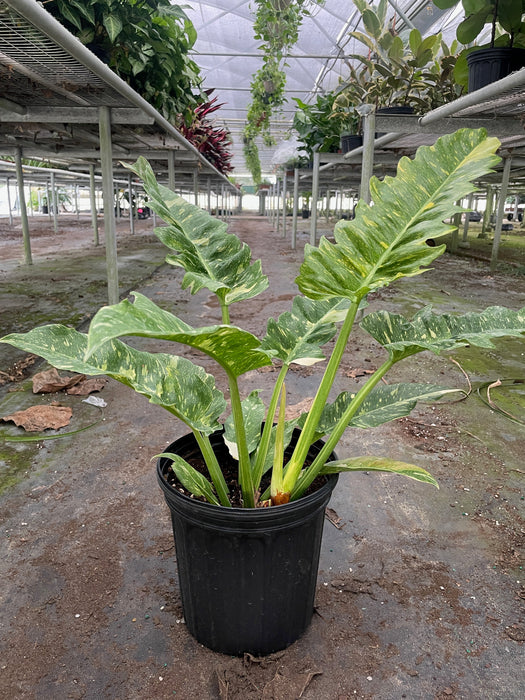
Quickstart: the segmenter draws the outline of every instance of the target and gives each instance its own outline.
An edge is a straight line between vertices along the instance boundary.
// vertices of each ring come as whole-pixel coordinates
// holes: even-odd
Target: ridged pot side
[[[177,491],[165,480],[170,468],[170,459],[160,458],[157,465],[158,480],[171,513],[183,609],[188,629],[197,640],[212,650],[233,655],[244,654],[265,655],[287,647],[302,635],[312,618],[325,508],[337,481],[337,475],[328,476],[325,484],[315,492],[289,504],[268,508],[227,508],[197,501]],[[193,436],[188,434],[165,449],[186,458],[199,451]],[[212,436],[215,443],[222,442],[222,432]],[[323,445],[317,443],[311,447],[314,456]]]

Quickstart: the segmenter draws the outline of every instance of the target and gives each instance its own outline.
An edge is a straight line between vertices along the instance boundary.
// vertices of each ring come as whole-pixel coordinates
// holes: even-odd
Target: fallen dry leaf
[[[54,393],[75,385],[85,379],[85,375],[79,374],[72,376],[61,376],[55,368],[53,368],[38,373],[33,376],[33,393]]]
[[[18,426],[23,428],[29,432],[34,432],[48,429],[52,429],[56,430],[69,424],[72,414],[72,409],[68,407],[58,406],[33,406],[25,410],[16,412],[0,419],[5,422],[13,422]]]
[[[76,395],[83,396],[88,395],[94,392],[97,392],[103,389],[107,382],[107,378],[103,377],[94,377],[88,379],[84,377],[79,383],[66,389],[66,393],[69,395]]]
[[[313,397],[308,397],[299,402],[299,403],[287,406],[285,414],[287,420],[290,420],[299,416],[304,412],[307,412],[311,407]]]
[[[372,370],[368,370],[361,368],[354,368],[356,369],[351,369],[344,372],[345,376],[352,378],[356,378],[367,375],[373,374],[375,372]]]

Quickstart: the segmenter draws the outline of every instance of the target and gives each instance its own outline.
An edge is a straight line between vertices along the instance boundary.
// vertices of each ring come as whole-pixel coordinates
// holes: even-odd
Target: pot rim
[[[159,457],[157,461],[157,479],[169,506],[185,512],[188,516],[191,512],[199,520],[201,516],[206,519],[225,518],[241,519],[245,523],[252,522],[269,521],[275,519],[294,519],[297,513],[309,508],[324,507],[337,483],[340,474],[326,475],[326,483],[315,491],[294,501],[277,506],[248,508],[238,507],[228,507],[198,500],[181,492],[168,483],[165,474],[171,461],[166,457]],[[179,441],[183,442],[188,438],[193,438],[193,434],[189,433],[176,440],[167,447],[165,451],[176,451],[174,447]],[[337,459],[336,455],[332,452],[331,459]],[[214,435],[221,435],[223,431],[219,431]],[[315,445],[323,441],[316,441]]]

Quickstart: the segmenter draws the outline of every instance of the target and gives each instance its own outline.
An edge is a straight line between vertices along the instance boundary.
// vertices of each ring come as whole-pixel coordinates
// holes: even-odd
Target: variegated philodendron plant
[[[226,231],[226,225],[158,184],[148,163],[142,158],[128,168],[142,178],[151,208],[168,224],[155,233],[172,252],[166,261],[185,270],[182,285],[194,294],[205,288],[215,293],[223,315],[218,325],[194,328],[138,293],[116,305],[103,308],[94,316],[87,335],[59,324],[39,327],[27,333],[6,335],[1,341],[40,355],[57,368],[91,375],[106,374],[129,386],[180,419],[193,431],[208,467],[209,481],[179,456],[170,455],[178,480],[191,492],[225,508],[231,506],[227,485],[208,437],[218,429],[227,404],[213,377],[187,359],[172,354],[140,352],[117,339],[122,336],[141,336],[186,344],[212,357],[228,376],[231,414],[224,423],[226,442],[237,460],[244,507],[253,507],[266,499],[275,505],[299,498],[318,475],[342,471],[373,470],[392,472],[437,485],[433,477],[421,468],[382,457],[365,456],[329,462],[329,458],[346,428],[369,428],[409,414],[419,400],[435,401],[452,390],[427,384],[384,384],[380,382],[393,365],[421,351],[441,352],[469,344],[492,348],[492,338],[525,333],[525,308],[515,312],[498,306],[459,317],[422,310],[411,320],[385,311],[367,313],[360,324],[386,351],[385,361],[356,393],[344,392],[330,405],[328,399],[359,307],[366,295],[401,278],[419,275],[444,251],[445,246],[428,247],[426,241],[444,236],[452,229],[442,220],[460,210],[456,203],[475,189],[473,183],[495,166],[499,142],[479,130],[462,130],[439,139],[432,147],[421,147],[413,160],[401,158],[396,177],[371,181],[372,207],[360,201],[353,221],[340,221],[335,228],[335,244],[323,238],[318,248],[307,245],[297,284],[302,295],[295,296],[291,310],[268,322],[266,335],[262,340],[230,323],[230,305],[258,296],[269,284],[258,262],[252,263],[250,249]],[[337,336],[310,410],[295,420],[284,421],[284,382],[291,363],[311,364],[325,360],[321,347]],[[238,381],[244,374],[277,361],[281,365],[267,409],[255,390],[242,400]],[[311,443],[326,435],[326,444],[310,466],[303,466]],[[283,465],[282,453],[295,427],[302,429],[290,460]],[[272,469],[271,487],[260,495],[262,476]]]

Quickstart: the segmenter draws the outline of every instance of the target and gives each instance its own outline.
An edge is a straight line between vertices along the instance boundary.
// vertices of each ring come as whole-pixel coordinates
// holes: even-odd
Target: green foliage
[[[191,114],[200,100],[198,87],[201,81],[196,63],[190,58],[189,53],[196,39],[196,31],[180,5],[171,5],[170,0],[126,0],[50,0],[45,3],[45,8],[97,55],[115,72],[157,109],[169,122],[178,123],[182,115],[183,119],[191,119]]]
[[[464,19],[457,25],[456,33],[458,40],[464,44],[470,44],[476,41],[487,25],[491,26],[490,43],[476,48],[500,46],[517,47],[525,47],[525,24],[524,20],[525,8],[525,0],[434,0],[434,4],[441,9],[448,9],[462,2],[464,13]]]
[[[407,36],[399,36],[388,13],[386,0],[381,0],[376,7],[363,0],[355,4],[361,14],[364,31],[354,31],[349,34],[364,46],[365,51],[352,57],[358,62],[349,68],[350,74],[341,87],[334,106],[346,108],[364,103],[373,104],[378,108],[401,105],[413,108],[416,113],[423,113],[460,96],[462,88],[456,84],[454,74],[457,46],[448,47],[439,33],[423,38],[418,29],[412,29]]]
[[[255,38],[262,42],[263,56],[262,66],[251,79],[251,102],[248,108],[246,126],[244,130],[244,154],[247,167],[256,186],[261,181],[260,164],[257,145],[255,140],[258,135],[262,136],[265,145],[273,145],[274,141],[270,131],[270,121],[272,116],[285,102],[285,90],[286,76],[283,70],[287,53],[297,42],[299,30],[303,20],[309,13],[309,7],[313,4],[323,4],[325,0],[255,0],[256,14],[254,25]]]
[[[441,9],[448,9],[462,2],[464,13],[464,18],[457,26],[456,35],[459,42],[471,45],[467,48],[464,48],[458,57],[454,72],[455,81],[466,88],[468,84],[467,54],[485,48],[503,47],[514,48],[525,48],[525,0],[434,0],[434,4]],[[488,24],[490,28],[490,41],[472,46],[484,31]]]
[[[210,480],[181,459],[172,457],[174,472],[187,489],[215,504],[229,507],[228,489],[208,437],[218,426],[227,404],[213,377],[196,364],[174,354],[141,352],[117,339],[133,335],[186,344],[213,359],[227,375],[231,414],[225,418],[225,441],[237,463],[244,507],[252,507],[271,496],[273,505],[299,498],[319,474],[358,470],[390,472],[435,485],[435,479],[422,468],[385,457],[366,456],[330,462],[330,456],[346,429],[358,430],[374,427],[409,414],[418,401],[435,401],[455,390],[431,384],[381,384],[382,377],[397,363],[421,351],[441,352],[470,344],[490,349],[495,338],[525,334],[525,309],[518,311],[497,307],[459,317],[423,309],[412,319],[381,311],[366,315],[360,326],[384,347],[386,360],[355,393],[345,391],[332,401],[331,393],[361,301],[370,292],[401,278],[421,274],[444,248],[426,246],[427,238],[440,238],[450,229],[442,220],[459,209],[454,203],[475,189],[473,184],[496,164],[497,139],[488,139],[483,131],[462,130],[439,139],[434,146],[421,148],[413,160],[401,159],[396,177],[372,181],[373,206],[359,202],[355,219],[337,224],[334,244],[322,239],[319,248],[307,247],[297,283],[303,294],[294,299],[290,310],[269,321],[263,340],[230,324],[229,310],[232,303],[255,298],[268,285],[258,262],[252,263],[249,249],[226,231],[225,225],[158,184],[149,165],[142,159],[129,168],[143,179],[149,205],[167,224],[155,233],[171,251],[166,261],[184,269],[182,284],[194,293],[206,288],[218,297],[223,322],[212,326],[194,328],[141,295],[101,309],[93,318],[87,335],[62,326],[44,326],[23,334],[11,334],[0,341],[43,356],[57,368],[89,374],[108,374],[169,411],[192,429],[208,467]],[[307,365],[324,360],[323,346],[335,338],[310,410],[294,420],[284,420],[285,378],[292,363]],[[255,370],[276,361],[277,378],[267,409],[255,388],[241,401],[239,382],[244,377],[251,381]],[[311,443],[326,434],[326,443],[310,465],[304,463]],[[282,455],[296,426],[302,431],[288,463],[283,464]],[[262,477],[268,469],[273,469],[272,488],[260,496]]]
[[[350,103],[343,100],[337,101],[337,92],[318,96],[315,103],[311,105],[305,103],[298,98],[293,98],[298,107],[294,115],[293,127],[305,151],[311,156],[315,148],[320,152],[338,152],[340,145],[340,138],[342,133],[359,133],[360,123],[360,118]]]

